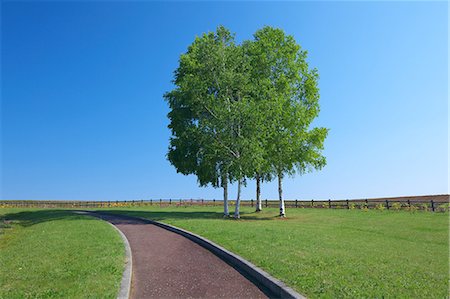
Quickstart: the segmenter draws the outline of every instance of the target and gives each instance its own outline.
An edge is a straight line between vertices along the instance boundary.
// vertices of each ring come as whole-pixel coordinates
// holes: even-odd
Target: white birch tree
[[[325,157],[321,155],[324,140],[328,132],[327,128],[310,128],[312,122],[319,114],[319,105],[318,74],[316,69],[310,69],[306,61],[307,53],[301,49],[292,36],[287,35],[281,30],[266,26],[254,34],[254,40],[248,45],[252,69],[254,90],[259,90],[259,94],[254,95],[265,112],[264,123],[265,134],[259,136],[264,139],[265,155],[270,163],[272,170],[278,178],[278,187],[280,216],[285,218],[285,206],[283,196],[282,180],[285,175],[293,175],[297,172],[302,173],[323,167],[326,163]]]
[[[245,100],[245,87],[248,74],[245,70],[246,65],[245,60],[241,47],[234,43],[234,37],[224,26],[219,26],[216,32],[210,32],[196,38],[188,48],[187,52],[180,57],[179,66],[175,72],[174,84],[175,88],[164,96],[171,110],[168,115],[170,122],[169,127],[172,132],[169,148],[168,159],[176,167],[177,171],[186,174],[195,174],[201,187],[210,184],[214,187],[222,187],[224,192],[224,216],[229,216],[228,201],[228,182],[237,181],[240,186],[245,178],[244,168],[241,164],[245,142],[242,134],[243,116]],[[239,216],[238,207],[234,214]],[[240,192],[238,192],[238,203],[240,199]]]

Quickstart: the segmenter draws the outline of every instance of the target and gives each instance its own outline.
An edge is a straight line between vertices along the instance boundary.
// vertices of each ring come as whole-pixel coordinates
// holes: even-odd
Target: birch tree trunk
[[[229,217],[228,199],[228,182],[227,177],[226,175],[222,177],[223,196],[224,208],[224,217]]]
[[[260,197],[260,187],[261,179],[259,174],[256,174],[256,212],[258,212],[262,211],[262,203]]]
[[[282,195],[282,176],[279,172],[278,177],[278,185],[279,199],[280,217],[285,217],[285,206],[284,201]]]
[[[237,198],[236,200],[235,209],[234,218],[239,219],[240,217],[240,199],[241,187],[242,179],[239,179],[238,182]]]

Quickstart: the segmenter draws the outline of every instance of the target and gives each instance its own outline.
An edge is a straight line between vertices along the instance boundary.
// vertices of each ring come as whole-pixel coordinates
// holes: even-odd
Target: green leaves
[[[265,27],[254,34],[254,41],[245,43],[251,63],[252,80],[253,88],[252,98],[256,101],[258,105],[264,108],[262,117],[267,120],[263,123],[264,133],[259,136],[265,139],[264,145],[266,160],[270,164],[270,168],[278,175],[285,173],[292,174],[296,171],[303,173],[307,170],[319,169],[325,165],[325,159],[320,153],[323,148],[323,143],[328,131],[324,128],[317,128],[309,131],[310,124],[319,112],[319,92],[317,84],[318,74],[316,69],[310,70],[306,61],[307,53],[297,44],[292,36],[286,35],[282,30],[269,27]]]
[[[241,124],[244,118],[246,87],[248,74],[244,71],[246,65],[244,59],[242,48],[234,44],[234,36],[225,28],[220,26],[215,33],[208,33],[196,38],[185,54],[181,55],[179,67],[175,72],[175,89],[164,96],[171,110],[168,115],[170,122],[169,126],[173,136],[170,141],[168,156],[169,161],[183,174],[196,174],[200,185],[211,184],[215,187],[219,186],[219,178],[225,174],[232,180],[242,177],[237,170],[244,168],[241,164],[242,148],[245,144],[241,131]]]
[[[172,132],[167,159],[183,174],[195,174],[200,185],[220,186],[219,179],[225,176],[232,182],[254,177],[258,174],[264,180],[270,180],[276,175],[300,173],[322,168],[327,162],[321,153],[328,130],[324,128],[310,128],[311,123],[319,114],[319,104],[318,73],[316,69],[310,69],[306,61],[307,53],[298,45],[293,37],[285,34],[282,30],[266,26],[255,33],[253,40],[236,45],[233,34],[223,26],[219,26],[215,32],[206,33],[195,39],[186,52],[180,56],[179,66],[174,73],[174,89],[163,96],[171,108],[168,115],[170,122],[169,127]]]

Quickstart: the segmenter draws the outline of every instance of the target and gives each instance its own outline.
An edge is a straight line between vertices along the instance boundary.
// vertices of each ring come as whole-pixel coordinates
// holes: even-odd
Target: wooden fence
[[[393,198],[353,199],[337,200],[285,200],[285,204],[286,208],[312,208],[335,209],[354,209],[405,210],[420,210],[436,212],[443,212],[449,210],[449,195],[433,195],[431,196],[399,197]],[[189,199],[149,199],[147,200],[98,201],[52,201],[30,200],[0,200],[0,208],[53,208],[76,209],[127,207],[158,206],[162,207],[173,206],[177,207],[190,206],[223,206],[223,200]],[[262,199],[262,206],[268,208],[278,208],[279,204],[279,200],[274,200]],[[256,203],[254,199],[241,201],[241,206],[255,207]],[[230,206],[234,206],[236,201],[230,200],[229,202]]]

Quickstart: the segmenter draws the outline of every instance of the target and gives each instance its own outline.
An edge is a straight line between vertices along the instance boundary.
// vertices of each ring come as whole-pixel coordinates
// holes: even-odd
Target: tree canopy
[[[327,163],[321,152],[328,130],[324,128],[310,128],[311,122],[318,116],[319,110],[318,74],[316,69],[310,69],[306,61],[307,52],[301,49],[292,36],[286,35],[282,30],[269,27],[265,27],[255,33],[253,40],[237,45],[233,34],[223,26],[219,26],[216,31],[197,37],[180,58],[173,81],[175,88],[164,96],[170,107],[169,117],[172,134],[168,154],[168,159],[180,173],[196,175],[200,186],[210,185],[224,188],[224,214],[228,216],[227,191],[228,182],[238,182],[238,190],[235,217],[239,218],[240,189],[247,178],[256,178],[258,183],[257,199],[259,196],[259,180],[272,180],[277,175],[279,183],[280,217],[285,215],[281,183],[282,177],[321,168]]]

